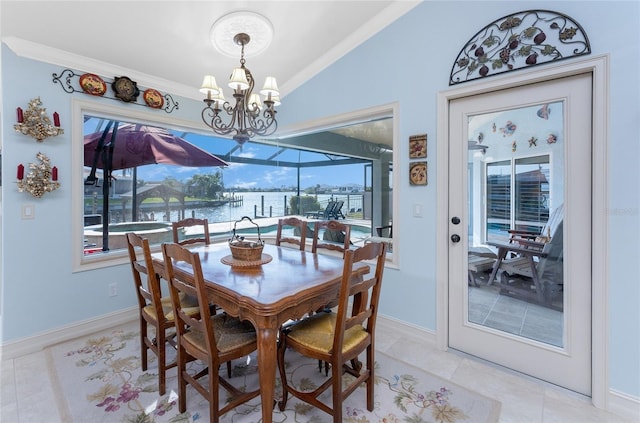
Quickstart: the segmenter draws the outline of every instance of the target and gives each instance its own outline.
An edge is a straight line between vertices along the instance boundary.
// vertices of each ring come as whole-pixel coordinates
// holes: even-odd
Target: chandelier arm
[[[216,109],[210,106],[206,106],[202,111],[202,118],[206,126],[210,128],[220,135],[226,135],[234,131],[233,124],[233,120],[229,125],[225,125],[219,113],[220,109]]]
[[[275,119],[275,112],[268,109],[265,109],[262,114],[262,117],[258,116],[252,116],[248,121],[250,129],[257,135],[270,135],[276,131],[277,127],[277,122]]]

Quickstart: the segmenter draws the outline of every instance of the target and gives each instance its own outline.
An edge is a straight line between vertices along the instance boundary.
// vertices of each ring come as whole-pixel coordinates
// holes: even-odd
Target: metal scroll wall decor
[[[154,109],[164,110],[167,113],[171,113],[180,106],[170,94],[163,94],[157,90],[152,88],[140,88],[136,82],[125,76],[119,76],[112,78],[104,78],[98,75],[90,73],[79,74],[69,69],[65,69],[59,74],[53,73],[53,83],[59,83],[65,92],[71,94],[77,92],[81,92],[96,97],[100,97],[125,102],[129,104],[148,107]]]
[[[474,35],[461,50],[452,67],[449,84],[452,85],[502,73],[591,53],[590,43],[586,34],[581,26],[568,16],[548,10],[528,10],[503,17],[486,26]]]

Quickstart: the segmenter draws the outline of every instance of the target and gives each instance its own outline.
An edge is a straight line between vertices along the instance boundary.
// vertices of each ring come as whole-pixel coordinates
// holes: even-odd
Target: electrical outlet
[[[31,204],[24,204],[26,205],[22,205],[22,212],[21,216],[23,220],[28,219],[34,219],[35,217],[35,206]]]
[[[116,283],[113,283],[109,284],[109,296],[113,297],[118,295],[117,290],[117,285]]]

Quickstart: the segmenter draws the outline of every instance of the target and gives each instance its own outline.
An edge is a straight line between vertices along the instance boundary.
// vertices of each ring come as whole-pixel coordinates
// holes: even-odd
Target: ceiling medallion
[[[250,57],[258,55],[266,50],[269,46],[273,38],[274,30],[270,21],[265,17],[257,13],[248,11],[236,11],[223,16],[216,21],[212,26],[210,30],[210,39],[215,49],[222,54],[229,57],[236,58],[238,53],[238,45],[234,40],[235,35],[241,33],[247,34],[251,40],[250,44],[245,45],[245,56]]]

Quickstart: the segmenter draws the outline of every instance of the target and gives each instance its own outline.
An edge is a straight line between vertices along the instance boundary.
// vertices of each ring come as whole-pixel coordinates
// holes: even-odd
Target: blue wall
[[[640,43],[635,29],[640,21],[640,6],[638,2],[588,2],[588,8],[581,2],[521,2],[425,2],[416,8],[285,98],[279,112],[281,126],[393,102],[400,104],[400,140],[399,163],[394,163],[397,178],[402,178],[397,196],[400,200],[400,225],[394,226],[394,233],[401,242],[400,271],[386,270],[381,313],[435,331],[436,289],[435,259],[436,213],[436,158],[437,93],[447,89],[452,64],[461,48],[482,26],[508,14],[530,9],[547,9],[568,15],[583,27],[590,39],[593,55],[610,54],[610,75],[609,190],[608,221],[610,233],[609,251],[610,369],[611,388],[640,397],[640,287],[636,266],[640,244],[639,206],[640,198],[638,184],[629,185],[629,181],[640,181],[638,135],[639,61]],[[428,133],[429,186],[423,187],[410,186],[402,172],[407,168],[409,135]],[[423,203],[424,218],[412,217],[412,203]]]
[[[386,270],[381,312],[385,315],[431,331],[436,330],[436,180],[436,94],[447,89],[452,62],[462,47],[480,27],[504,15],[527,9],[550,9],[566,14],[581,24],[589,36],[594,54],[610,54],[609,198],[608,208],[609,240],[610,388],[640,398],[640,288],[636,267],[640,242],[639,210],[640,196],[638,185],[628,181],[640,181],[638,145],[640,88],[638,84],[640,42],[635,34],[640,17],[639,2],[589,2],[587,7],[581,2],[443,2],[424,3],[284,98],[278,114],[281,127],[324,117],[394,102],[399,104],[400,140],[407,140],[410,135],[425,133],[429,135],[429,186],[412,188],[402,173],[407,167],[408,145],[400,142],[396,177],[402,178],[397,196],[400,202],[397,231],[400,255],[399,268]],[[72,146],[82,134],[71,134],[71,98],[89,98],[82,93],[70,95],[51,82],[51,74],[61,72],[61,67],[18,57],[3,44],[2,53],[2,86],[3,94],[2,139],[3,183],[2,190],[2,342],[14,341],[129,307],[135,304],[128,265],[74,273],[71,267],[74,241],[70,236],[74,213],[71,209],[70,175],[72,166]],[[61,188],[39,200],[17,191],[14,184],[16,164],[33,162],[38,151],[45,153],[60,170]],[[26,108],[27,101],[39,95],[49,113],[58,111],[66,134],[40,142],[13,132],[16,107]],[[178,98],[181,107],[174,117],[198,123],[200,102]],[[21,206],[34,203],[36,219],[21,220]],[[412,203],[422,203],[423,218],[412,217]],[[120,295],[108,298],[108,284],[117,282]],[[125,113],[130,105],[119,105]]]

